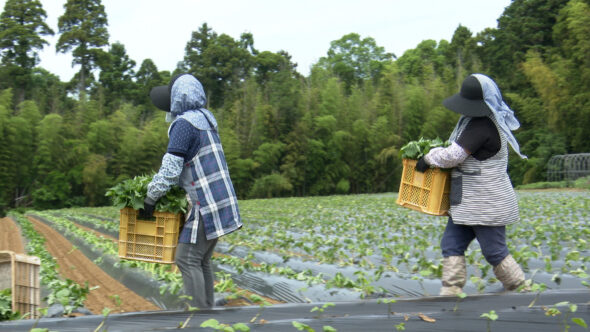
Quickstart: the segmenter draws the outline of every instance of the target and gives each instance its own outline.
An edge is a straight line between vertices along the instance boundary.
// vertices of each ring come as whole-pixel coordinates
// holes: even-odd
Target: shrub
[[[579,179],[575,180],[574,185],[575,188],[586,189],[590,190],[590,176],[585,176],[587,177],[577,178]]]
[[[253,198],[267,198],[279,196],[283,195],[292,191],[293,187],[289,180],[280,174],[275,173],[256,179],[256,180],[250,192],[249,196]]]

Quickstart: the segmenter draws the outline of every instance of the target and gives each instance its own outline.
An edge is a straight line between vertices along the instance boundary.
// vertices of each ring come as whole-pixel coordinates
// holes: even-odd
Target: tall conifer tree
[[[7,0],[4,7],[4,10],[0,16],[0,52],[2,60],[2,64],[8,67],[10,78],[14,88],[16,88],[17,104],[25,99],[25,92],[30,83],[32,70],[39,62],[38,51],[42,49],[48,42],[41,36],[53,35],[54,33],[45,22],[46,14],[39,0]]]
[[[104,6],[101,4],[101,0],[68,0],[64,6],[65,12],[58,20],[58,25],[60,36],[56,48],[57,52],[66,53],[73,49],[73,65],[80,65],[81,67],[77,75],[78,81],[78,89],[81,95],[88,86],[88,81],[91,77],[91,71],[97,66],[97,62],[99,55],[102,51],[101,47],[108,45],[108,40],[109,36],[107,28],[108,24]]]

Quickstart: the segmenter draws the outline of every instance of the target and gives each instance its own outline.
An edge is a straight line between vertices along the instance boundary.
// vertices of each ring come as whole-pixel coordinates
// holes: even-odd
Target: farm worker
[[[508,143],[521,158],[527,158],[520,153],[519,146],[511,131],[518,129],[520,125],[513,112],[503,100],[499,88],[491,78],[482,74],[472,74],[463,81],[460,92],[444,100],[442,105],[461,115],[449,139],[451,146],[444,148],[435,148],[418,160],[416,170],[423,172],[431,165],[442,168],[452,168],[451,179],[449,219],[441,241],[443,260],[442,287],[439,295],[455,295],[461,293],[466,281],[466,265],[464,253],[474,238],[478,240],[483,255],[492,266],[497,279],[501,281],[506,290],[514,290],[524,283],[525,279],[522,269],[510,254],[506,242],[505,226],[520,220],[517,199],[507,172],[508,158]]]
[[[218,238],[242,227],[237,200],[218,133],[218,128],[216,120],[212,113],[204,107],[206,103],[206,95],[200,82],[191,74],[181,74],[172,78],[168,86],[155,86],[149,94],[154,105],[160,109],[166,111],[166,121],[171,123],[168,131],[169,141],[160,169],[148,186],[147,197],[144,202],[144,209],[140,211],[143,217],[151,217],[156,203],[173,185],[180,185],[186,192],[189,205],[184,225],[180,234],[175,256],[175,261],[182,274],[186,294],[192,296],[191,306],[208,309],[214,305],[214,277],[210,262]]]

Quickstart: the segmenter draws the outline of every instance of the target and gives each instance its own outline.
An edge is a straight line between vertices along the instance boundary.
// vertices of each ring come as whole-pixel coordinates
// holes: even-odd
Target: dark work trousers
[[[472,226],[460,225],[454,224],[450,216],[441,241],[442,257],[455,256],[463,256],[469,245],[477,237],[484,258],[493,266],[498,265],[509,253],[506,243],[505,226],[484,226],[478,225]]]
[[[197,244],[187,243],[179,243],[176,250],[175,259],[176,263],[182,274],[184,285],[184,289],[187,295],[192,296],[191,306],[201,308],[211,308],[214,304],[214,276],[210,260],[218,239],[208,240],[206,239],[202,217],[200,217],[197,235]]]

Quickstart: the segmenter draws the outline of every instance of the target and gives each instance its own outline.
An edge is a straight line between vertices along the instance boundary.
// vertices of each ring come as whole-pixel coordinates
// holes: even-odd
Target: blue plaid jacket
[[[239,229],[242,225],[236,195],[229,174],[226,161],[217,131],[213,130],[200,130],[200,146],[199,151],[195,157],[184,165],[180,178],[180,185],[187,193],[191,206],[182,232],[178,241],[188,243],[196,243],[199,213],[202,217],[207,239],[214,239]]]
[[[202,107],[206,104],[205,93],[199,81],[191,75],[183,75],[176,80],[171,90],[171,112],[167,114],[167,118],[173,119],[169,133],[171,143],[180,141],[185,151],[191,153],[185,159],[175,155],[169,144],[169,152],[164,155],[161,168],[148,186],[147,196],[154,203],[168,191],[172,185],[178,184],[186,191],[189,205],[184,226],[179,238],[179,242],[188,243],[196,243],[199,217],[202,217],[207,239],[214,239],[239,229],[242,225],[236,195],[229,174],[225,157],[217,131],[217,123],[212,113]],[[170,133],[180,119],[187,122],[175,128],[174,135]],[[198,151],[193,156],[192,150]]]

